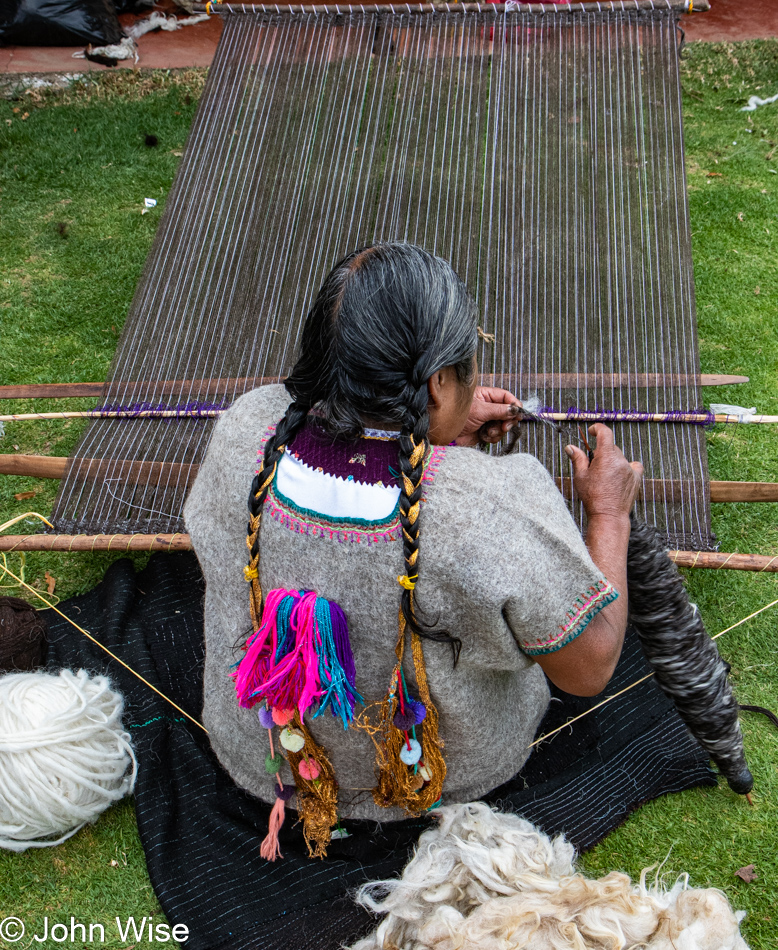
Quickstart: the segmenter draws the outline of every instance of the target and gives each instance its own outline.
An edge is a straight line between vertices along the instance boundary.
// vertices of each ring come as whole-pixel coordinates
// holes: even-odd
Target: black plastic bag
[[[154,0],[113,0],[113,4],[118,14],[131,13],[144,13],[149,11],[154,5]]]
[[[101,46],[116,43],[122,38],[123,32],[111,0],[0,0],[0,45],[71,46],[82,46],[89,43]]]

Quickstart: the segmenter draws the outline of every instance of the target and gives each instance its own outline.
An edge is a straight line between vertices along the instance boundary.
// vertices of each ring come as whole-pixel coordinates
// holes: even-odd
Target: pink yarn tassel
[[[285,807],[284,802],[281,798],[277,798],[271,811],[269,822],[269,829],[267,835],[261,844],[260,849],[260,853],[261,857],[271,862],[283,857],[279,844],[279,832],[284,822],[285,814]]]
[[[315,592],[308,592],[300,598],[293,609],[290,619],[290,626],[295,636],[295,647],[273,669],[262,682],[262,692],[269,706],[276,708],[291,708],[298,707],[301,717],[312,703],[323,693],[319,679],[319,665],[315,645]]]
[[[315,592],[307,592],[294,610],[293,620],[298,630],[303,631],[302,657],[305,669],[305,676],[304,687],[298,702],[298,708],[301,716],[317,698],[323,694],[319,678],[319,663],[315,645],[316,626],[315,607],[317,596]]]
[[[278,640],[277,623],[277,611],[280,600],[294,592],[276,588],[268,593],[263,612],[262,625],[247,641],[246,651],[237,668],[231,675],[234,679],[240,707],[250,708],[263,698],[257,694],[258,689],[267,679],[274,667]]]

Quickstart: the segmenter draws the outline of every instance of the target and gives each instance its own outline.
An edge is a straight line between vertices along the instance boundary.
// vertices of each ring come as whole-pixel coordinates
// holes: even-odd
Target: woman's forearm
[[[585,542],[593,562],[619,594],[619,598],[602,611],[598,616],[608,613],[613,624],[621,628],[622,635],[626,627],[628,610],[627,595],[627,578],[626,567],[630,528],[629,515],[592,515],[588,520]]]
[[[607,684],[619,658],[628,619],[628,603],[626,566],[630,529],[629,515],[612,516],[594,515],[588,521],[585,541],[592,560],[619,595],[617,599],[602,609],[589,625],[589,648],[596,657],[600,675],[604,680],[601,689]]]

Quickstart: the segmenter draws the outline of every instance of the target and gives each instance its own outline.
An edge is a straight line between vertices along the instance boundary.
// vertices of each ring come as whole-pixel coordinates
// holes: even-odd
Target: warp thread
[[[42,665],[45,657],[47,625],[42,615],[27,602],[19,598],[5,596],[0,598],[0,672],[5,673],[11,672],[30,671]]]
[[[728,668],[705,629],[699,613],[690,602],[678,569],[668,557],[655,528],[632,518],[627,561],[628,591],[630,618],[640,639],[643,650],[661,689],[674,703],[679,714],[689,730],[717,764],[732,790],[740,794],[747,794],[753,786],[753,778],[746,763],[738,717],[738,705],[728,681]]]
[[[64,668],[58,675],[45,673],[10,673],[0,678],[0,847],[20,853],[28,848],[54,846],[68,839],[87,823],[94,822],[106,808],[133,791],[137,767],[129,736],[122,728],[123,697],[112,689],[106,676],[91,677],[84,669],[75,673]]]

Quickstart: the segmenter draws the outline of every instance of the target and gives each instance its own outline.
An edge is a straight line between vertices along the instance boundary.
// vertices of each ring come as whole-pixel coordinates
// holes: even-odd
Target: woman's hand
[[[574,490],[583,503],[588,519],[600,516],[622,518],[629,515],[638,493],[643,473],[643,465],[639,462],[628,462],[619,447],[615,445],[613,431],[602,423],[596,423],[589,428],[589,433],[596,437],[596,450],[591,463],[584,451],[569,444],[565,450],[572,462]]]
[[[514,395],[503,389],[487,387],[476,387],[467,420],[463,429],[455,440],[455,444],[461,446],[474,446],[484,442],[493,444],[498,442],[519,422],[521,403]]]

